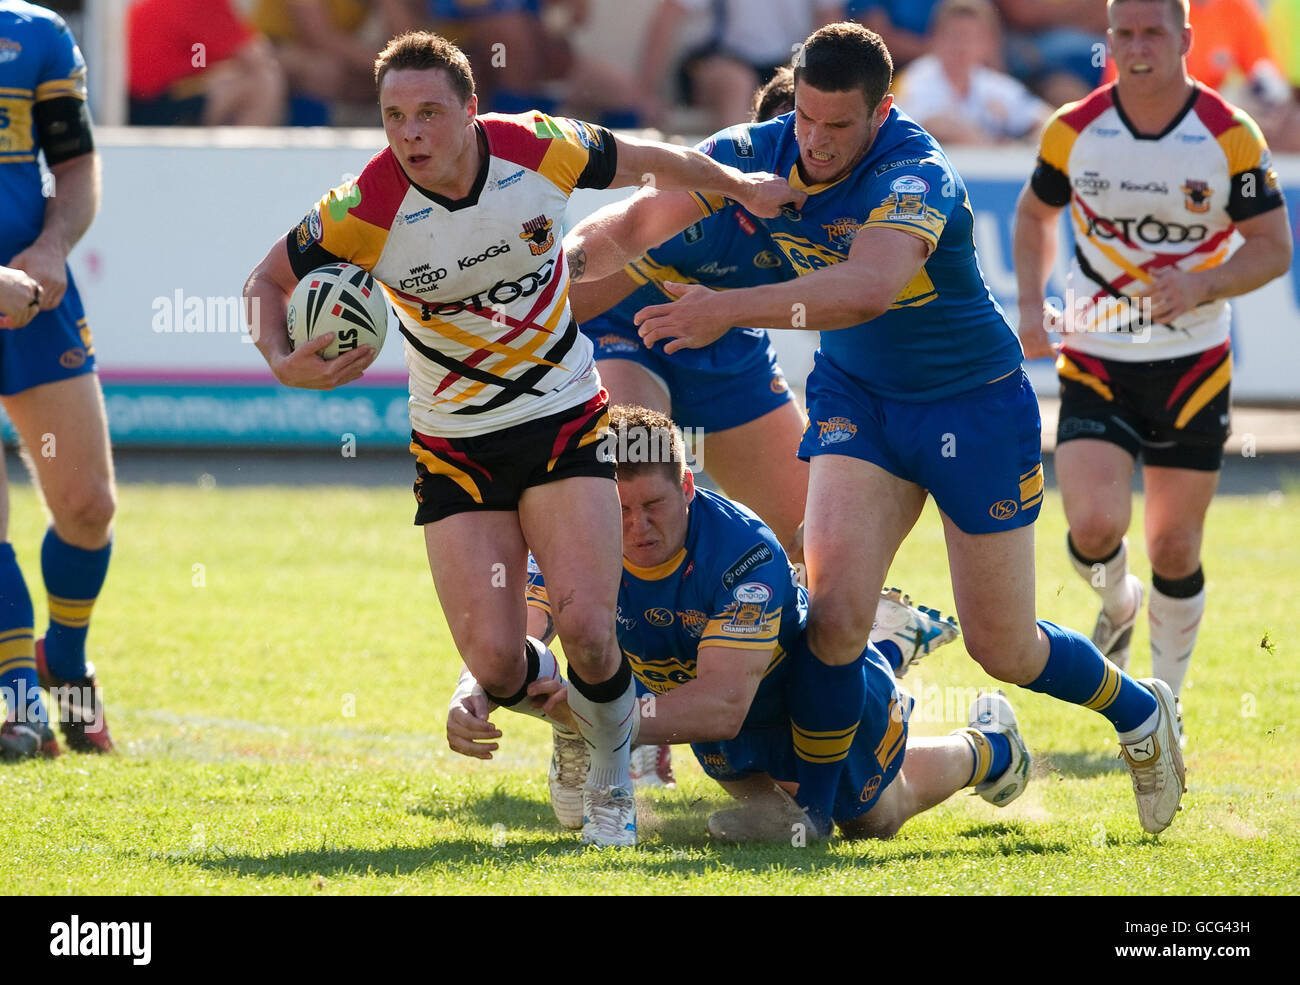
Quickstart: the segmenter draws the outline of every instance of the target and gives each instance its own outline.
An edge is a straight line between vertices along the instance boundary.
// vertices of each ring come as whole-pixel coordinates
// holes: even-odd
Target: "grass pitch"
[[[506,735],[496,760],[484,764],[451,754],[442,738],[446,704],[459,666],[435,597],[402,471],[389,489],[211,488],[131,485],[122,487],[113,564],[90,637],[120,754],[106,759],[74,755],[0,767],[0,820],[6,835],[0,892],[30,894],[817,893],[964,894],[1293,894],[1300,865],[1300,683],[1294,667],[1300,631],[1300,486],[1266,496],[1220,498],[1212,508],[1205,552],[1210,603],[1183,698],[1190,743],[1184,812],[1159,838],[1142,833],[1111,730],[1103,718],[1023,690],[1011,695],[1037,763],[1026,795],[1003,811],[965,794],[908,823],[894,840],[807,847],[718,847],[704,835],[704,817],[726,801],[682,749],[675,757],[679,788],[640,796],[641,848],[609,852],[585,850],[551,818],[545,783],[550,733],[541,723],[496,716]],[[1095,615],[1093,595],[1068,566],[1060,497],[1049,493],[1038,526],[1039,612],[1087,632]],[[918,699],[916,733],[940,734],[965,723],[964,689],[992,683],[956,643],[921,663],[907,679]],[[952,610],[940,525],[931,504],[900,556],[890,578],[924,603]],[[13,488],[11,533],[44,623],[37,550],[44,520],[30,487]],[[1145,618],[1135,632],[1134,671],[1149,673]],[[1134,571],[1149,576],[1139,534],[1131,541]]]

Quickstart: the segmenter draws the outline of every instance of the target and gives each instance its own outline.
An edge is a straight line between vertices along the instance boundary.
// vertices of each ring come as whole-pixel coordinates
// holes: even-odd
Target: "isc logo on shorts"
[[[1019,509],[1018,504],[1012,500],[1002,500],[993,504],[989,510],[990,515],[993,519],[1000,520],[1008,520],[1015,516]]]
[[[879,789],[881,782],[882,776],[876,775],[870,778],[863,788],[860,794],[860,801],[864,803],[869,803],[876,795]]]
[[[87,357],[86,351],[83,347],[77,346],[63,352],[59,358],[59,364],[65,369],[77,369],[85,364]]]

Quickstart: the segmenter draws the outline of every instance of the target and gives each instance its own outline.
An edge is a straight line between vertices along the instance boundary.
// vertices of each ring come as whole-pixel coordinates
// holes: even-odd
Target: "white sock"
[[[1153,586],[1148,611],[1152,657],[1152,675],[1166,682],[1176,696],[1180,693],[1206,604],[1206,593],[1204,586],[1196,595],[1185,598],[1175,598],[1164,594]]]
[[[1072,565],[1082,578],[1088,582],[1101,599],[1103,610],[1112,621],[1120,621],[1132,615],[1134,600],[1128,586],[1127,537],[1121,541],[1118,552],[1107,562],[1086,563],[1077,556],[1073,547],[1068,542],[1067,549]]]
[[[1118,733],[1118,738],[1121,743],[1128,744],[1141,740],[1154,733],[1159,723],[1159,705],[1146,720],[1133,730]]]
[[[533,681],[558,679],[564,681],[555,657],[544,643],[534,638],[527,637],[525,653],[528,665],[524,685],[525,690]],[[531,697],[525,697],[511,705],[501,705],[505,710],[546,721],[562,729],[566,728],[556,722],[534,705]],[[533,659],[535,655],[537,662],[536,674],[533,673]]]
[[[585,696],[571,680],[568,692],[568,703],[576,718],[579,730],[591,749],[591,761],[586,785],[595,788],[619,786],[631,789],[630,760],[633,724],[637,721],[636,710],[635,684],[629,672],[627,685],[623,692],[611,701],[597,702]]]

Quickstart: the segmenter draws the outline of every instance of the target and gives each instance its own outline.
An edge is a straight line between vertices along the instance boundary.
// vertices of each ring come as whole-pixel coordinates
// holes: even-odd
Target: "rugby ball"
[[[287,326],[291,350],[323,334],[334,332],[336,337],[319,353],[327,361],[366,344],[381,348],[386,336],[388,317],[388,302],[383,290],[368,271],[350,263],[336,263],[317,268],[301,279],[291,295],[287,311]]]

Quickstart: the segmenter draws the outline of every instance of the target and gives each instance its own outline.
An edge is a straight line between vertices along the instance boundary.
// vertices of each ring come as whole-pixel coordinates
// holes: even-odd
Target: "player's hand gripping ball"
[[[331,360],[364,344],[381,348],[386,336],[389,308],[385,293],[367,270],[349,263],[335,263],[317,268],[301,279],[291,295],[287,311],[287,325],[291,350],[325,333],[335,332],[335,339],[319,353],[324,359]]]

